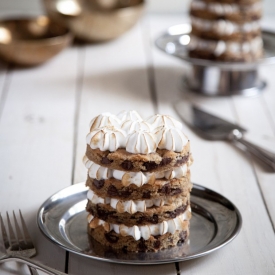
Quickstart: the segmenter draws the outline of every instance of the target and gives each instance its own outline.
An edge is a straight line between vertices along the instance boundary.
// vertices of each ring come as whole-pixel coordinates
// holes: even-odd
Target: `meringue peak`
[[[143,120],[137,111],[133,110],[129,111],[125,111],[125,110],[117,114],[117,117],[123,122],[128,121],[126,120],[137,121],[141,121]]]
[[[90,131],[94,130],[92,129],[100,128],[106,126],[120,127],[121,121],[114,115],[108,112],[107,112],[99,115],[92,119],[90,123]]]
[[[156,114],[146,119],[145,121],[151,124],[154,129],[160,127],[160,126],[171,127],[175,127],[181,129],[182,127],[182,123],[179,121],[175,119],[168,115],[166,115]]]
[[[99,150],[104,151],[108,150],[112,152],[118,149],[119,148],[125,147],[125,143],[126,133],[121,129],[116,128],[112,127],[101,127],[103,128],[98,128],[93,130],[87,135],[86,140],[87,144],[89,144],[92,149],[101,149]]]
[[[145,131],[136,131],[134,132],[128,136],[126,144],[126,151],[127,151],[131,153],[135,153],[148,154],[156,151],[156,144],[154,135],[152,133]]]

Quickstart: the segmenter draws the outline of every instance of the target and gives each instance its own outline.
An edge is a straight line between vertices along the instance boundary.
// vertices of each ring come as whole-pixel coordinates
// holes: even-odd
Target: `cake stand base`
[[[259,79],[258,73],[257,69],[244,71],[236,71],[224,70],[218,67],[207,67],[196,65],[192,65],[187,74],[183,77],[182,86],[183,91],[187,89],[189,90],[203,95],[210,96],[226,96],[233,95],[252,96],[256,96],[260,94],[262,90],[266,87],[266,82]]]

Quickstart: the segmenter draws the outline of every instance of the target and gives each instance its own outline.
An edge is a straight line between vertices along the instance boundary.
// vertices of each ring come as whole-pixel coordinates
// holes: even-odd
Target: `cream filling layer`
[[[191,165],[191,160],[186,164],[179,167],[176,167],[165,172],[146,173],[142,172],[126,172],[108,168],[99,165],[88,159],[86,155],[83,158],[83,162],[88,170],[89,176],[91,178],[97,179],[97,180],[114,178],[121,181],[124,186],[129,186],[131,183],[139,187],[145,184],[153,184],[155,181],[155,179],[160,179],[164,178],[168,180],[175,178],[181,178],[187,175],[189,165]]]
[[[189,216],[188,214],[191,212],[190,206],[184,213],[176,217],[176,218],[161,222],[161,223],[149,225],[128,227],[122,224],[118,225],[119,224],[114,224],[108,223],[102,220],[97,218],[90,214],[88,214],[87,220],[89,224],[90,228],[95,228],[99,226],[103,226],[104,230],[108,232],[114,230],[117,234],[121,234],[123,236],[132,236],[135,240],[139,240],[141,237],[146,240],[148,240],[152,234],[154,236],[160,235],[164,235],[168,232],[174,234],[178,230],[183,230],[185,225],[184,221],[187,221]]]
[[[230,15],[236,13],[241,13],[242,11],[249,12],[255,12],[260,10],[261,12],[262,8],[262,4],[261,2],[255,3],[251,5],[241,5],[237,4],[221,3],[207,3],[203,1],[199,0],[193,0],[191,3],[191,9],[196,10],[209,10],[209,11],[218,15]]]
[[[103,198],[97,195],[90,189],[89,189],[87,193],[87,199],[91,201],[92,203],[97,204],[101,203],[104,204],[109,204],[112,208],[116,209],[118,213],[129,212],[127,213],[133,214],[137,212],[145,212],[147,208],[149,208],[153,206],[158,206],[158,207],[171,204],[171,201],[166,199],[157,199],[135,200],[129,200],[123,201],[113,198],[107,197]]]
[[[206,31],[213,31],[221,35],[231,35],[238,32],[247,33],[260,30],[261,26],[259,20],[245,23],[243,24],[237,24],[231,21],[227,20],[208,20],[195,17],[192,16],[191,19],[192,26],[194,26],[198,29]]]
[[[226,41],[226,42],[221,40],[219,41],[215,41],[202,39],[195,36],[191,36],[190,42],[188,45],[189,50],[199,50],[208,51],[218,56],[222,55],[224,53],[241,54],[252,53],[256,53],[262,49],[263,43],[262,39],[259,37],[257,37],[248,42],[239,43],[239,42]]]

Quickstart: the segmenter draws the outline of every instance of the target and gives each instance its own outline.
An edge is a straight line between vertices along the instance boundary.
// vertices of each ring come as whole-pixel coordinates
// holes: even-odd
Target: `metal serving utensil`
[[[28,265],[32,275],[38,274],[35,269],[42,271],[47,274],[52,275],[66,275],[65,273],[61,272],[29,258],[33,257],[36,253],[35,247],[32,241],[22,214],[20,210],[19,210],[21,225],[18,221],[16,216],[13,211],[14,224],[15,226],[13,228],[8,212],[7,215],[7,223],[8,225],[6,230],[6,228],[0,212],[0,226],[2,238],[0,236],[0,264],[2,263],[11,261],[23,263]]]
[[[179,102],[174,105],[175,109],[184,122],[198,133],[201,137],[211,140],[227,140],[231,142],[236,146],[246,152],[250,153],[255,157],[274,171],[275,171],[275,154],[260,147],[246,140],[243,134],[246,130],[240,126],[229,122],[225,120],[211,114],[205,111],[190,103],[186,102]]]

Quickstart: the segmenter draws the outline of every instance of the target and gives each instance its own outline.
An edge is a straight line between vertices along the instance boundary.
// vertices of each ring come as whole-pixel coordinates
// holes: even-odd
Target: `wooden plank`
[[[21,209],[34,241],[38,252],[36,259],[53,267],[64,270],[65,264],[65,251],[58,247],[42,236],[36,224],[36,216],[39,207],[50,195],[71,184],[71,178],[73,143],[73,121],[75,102],[77,49],[69,48],[43,66],[23,69],[15,68],[11,73],[11,81],[8,92],[0,123],[0,148],[1,162],[0,169],[1,193],[0,208],[2,212]]]
[[[222,141],[212,142],[203,140],[188,129],[188,128],[184,128],[191,141],[191,146],[195,160],[192,170],[192,175],[193,181],[206,186],[219,192],[231,200],[240,209],[243,219],[243,227],[238,237],[231,243],[224,248],[206,257],[192,261],[180,263],[181,273],[187,272],[195,274],[275,274],[274,263],[275,253],[273,248],[275,244],[274,233],[259,190],[252,163],[245,155],[230,145]],[[168,56],[153,47],[153,60],[154,64],[158,97],[158,104],[159,112],[177,116],[172,107],[172,103],[184,97],[180,91],[178,84],[184,72],[185,66],[181,61]],[[195,96],[189,93],[190,99],[197,102],[205,108],[213,111],[219,115],[228,118],[232,121],[238,121],[238,117],[233,109],[239,110],[235,100],[228,98],[210,98]],[[163,31],[172,25],[186,22],[183,18],[178,16],[168,17],[154,16],[151,21],[152,45],[155,38]],[[262,226],[255,226],[255,219]],[[263,116],[265,122],[267,118]]]
[[[275,103],[275,96],[273,92],[275,86],[275,82],[271,74],[269,74],[270,68],[263,67],[261,71],[264,76],[268,79],[268,86],[262,94],[255,98],[244,98],[238,97],[234,98],[234,104],[236,108],[237,115],[239,119],[239,123],[243,125],[248,129],[247,138],[256,144],[268,150],[272,150],[275,155],[275,113],[274,109]],[[275,190],[274,181],[275,183],[275,172],[263,167],[259,162],[255,162],[255,169],[259,186],[263,196],[263,199],[269,213],[274,229],[275,227],[275,202],[274,198]]]
[[[86,149],[85,137],[89,131],[88,126],[91,119],[95,116],[103,112],[110,112],[116,114],[123,110],[137,110],[144,117],[148,117],[154,113],[153,104],[150,97],[150,92],[148,87],[147,68],[142,39],[141,27],[137,25],[130,31],[116,40],[103,44],[86,46],[84,76],[79,118],[77,148],[75,178],[75,182],[85,181],[87,172],[81,161]],[[73,274],[90,274],[91,270],[96,274],[127,274],[131,273],[136,274],[176,274],[175,264],[171,264],[159,266],[137,266],[117,265],[84,259],[70,253],[69,272]]]
[[[6,92],[9,81],[8,74],[7,64],[3,63],[0,60],[0,118],[1,120],[1,116],[5,101],[6,97]]]

